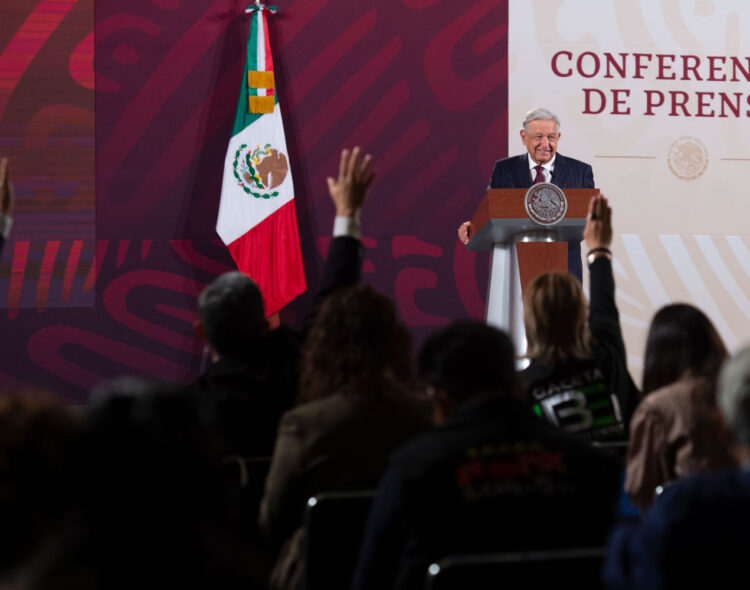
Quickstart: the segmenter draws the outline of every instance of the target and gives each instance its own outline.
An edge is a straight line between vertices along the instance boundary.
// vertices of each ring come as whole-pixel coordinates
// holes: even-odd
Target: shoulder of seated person
[[[643,402],[649,408],[653,410],[665,408],[670,408],[674,406],[677,398],[687,399],[696,395],[700,397],[705,394],[713,395],[714,386],[709,380],[702,377],[694,377],[686,376],[674,382],[664,386],[648,394],[644,397]]]
[[[333,409],[346,403],[341,394],[334,394],[320,399],[303,402],[285,413],[282,417],[281,423],[281,427],[286,428],[301,428],[307,424],[323,421],[329,421],[335,416],[331,413]]]

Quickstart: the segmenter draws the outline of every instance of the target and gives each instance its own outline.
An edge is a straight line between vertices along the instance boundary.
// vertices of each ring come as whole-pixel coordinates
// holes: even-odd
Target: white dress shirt
[[[556,157],[556,153],[548,163],[542,164],[544,179],[545,182],[550,183]],[[530,176],[532,183],[536,177],[536,172],[535,168],[538,164],[534,162],[530,155],[531,154],[527,154],[530,172]]]

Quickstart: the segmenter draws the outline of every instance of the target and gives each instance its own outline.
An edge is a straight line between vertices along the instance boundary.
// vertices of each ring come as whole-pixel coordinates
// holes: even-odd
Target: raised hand
[[[330,195],[336,209],[336,216],[347,217],[353,217],[361,208],[369,188],[375,177],[375,172],[369,167],[372,159],[370,153],[360,159],[361,150],[357,146],[351,151],[344,149],[341,154],[338,178],[328,177],[327,182]]]
[[[590,200],[586,225],[583,232],[583,236],[587,247],[590,251],[596,248],[609,248],[613,238],[613,231],[611,221],[611,217],[612,211],[608,204],[607,198],[600,194]]]

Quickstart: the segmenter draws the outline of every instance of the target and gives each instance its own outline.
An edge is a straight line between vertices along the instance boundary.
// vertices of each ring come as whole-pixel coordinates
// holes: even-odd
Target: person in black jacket
[[[536,417],[519,395],[512,342],[506,334],[481,322],[457,322],[428,338],[419,355],[419,369],[433,402],[439,427],[402,447],[391,457],[390,466],[379,485],[369,518],[353,584],[354,590],[423,589],[428,566],[445,557],[458,554],[590,547],[603,544],[609,528],[614,524],[621,477],[619,462],[612,456]]]
[[[342,287],[356,284],[360,281],[362,255],[360,213],[365,197],[374,178],[370,154],[362,157],[359,148],[342,151],[338,179],[328,179],[329,192],[336,211],[332,240],[326,260],[320,286],[315,296],[302,333],[283,327],[270,331],[266,319],[260,290],[250,278],[238,272],[227,273],[214,280],[201,294],[198,303],[200,320],[195,329],[211,348],[212,363],[188,390],[207,409],[214,413],[226,441],[228,454],[269,458],[273,451],[279,419],[283,413],[294,405],[297,391],[299,350],[306,330],[312,322],[323,301],[333,292]]]
[[[535,412],[550,422],[574,433],[587,433],[597,440],[625,440],[627,436],[627,423],[639,396],[627,369],[625,349],[616,305],[610,246],[612,239],[611,210],[605,197],[599,196],[591,199],[584,237],[589,252],[590,292],[591,300],[587,312],[585,298],[580,284],[570,274],[555,272],[543,274],[531,281],[524,292],[524,320],[528,346],[526,355],[532,363],[520,374]]]

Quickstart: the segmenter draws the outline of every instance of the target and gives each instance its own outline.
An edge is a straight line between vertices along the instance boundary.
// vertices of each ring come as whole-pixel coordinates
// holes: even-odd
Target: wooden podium
[[[466,247],[470,250],[479,251],[492,250],[492,259],[488,293],[486,318],[488,323],[508,331],[514,343],[516,353],[520,355],[526,351],[526,345],[522,301],[523,288],[535,277],[546,272],[556,270],[567,272],[567,241],[581,241],[591,197],[599,193],[598,189],[563,189],[568,205],[566,215],[553,225],[545,225],[537,222],[528,215],[524,202],[527,189],[489,189],[483,198],[472,219],[473,236]]]

